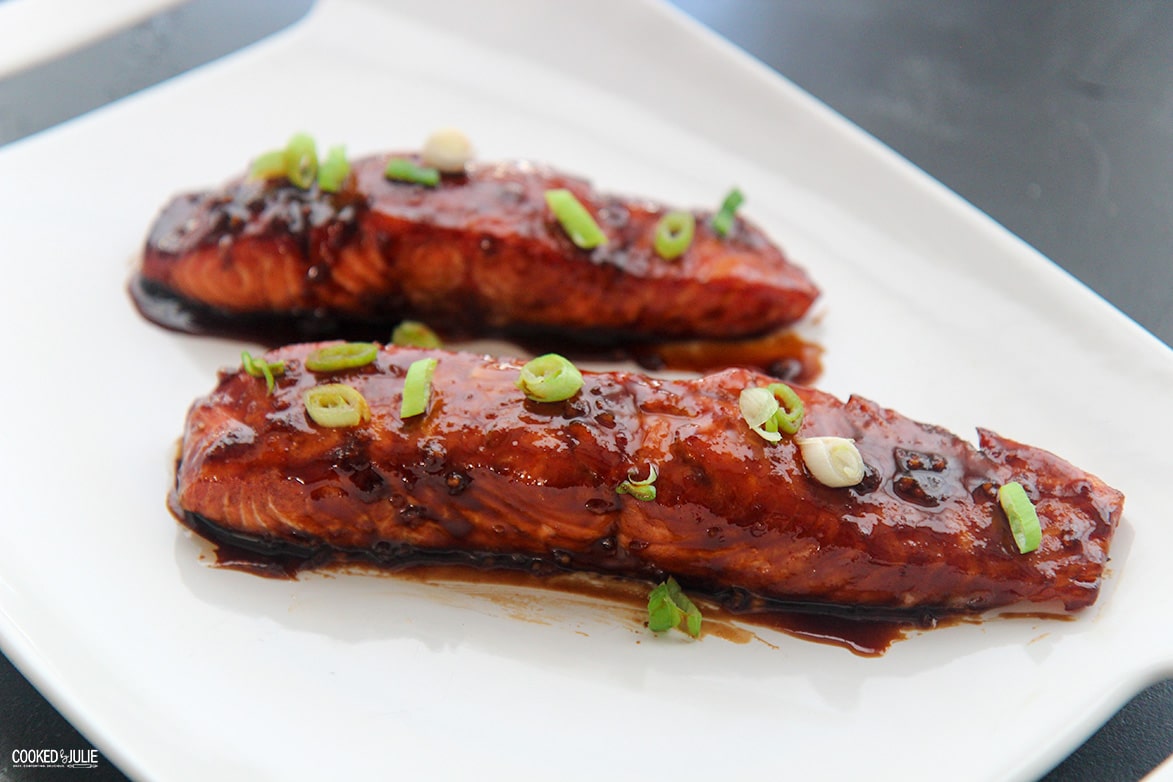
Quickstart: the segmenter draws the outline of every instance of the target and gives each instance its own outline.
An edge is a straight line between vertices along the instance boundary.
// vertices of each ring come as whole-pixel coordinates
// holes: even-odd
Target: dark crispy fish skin
[[[771,383],[770,377],[736,368],[697,379],[667,381],[632,373],[585,373],[585,386],[570,401],[555,403],[528,402],[515,385],[521,362],[460,353],[384,348],[368,367],[327,374],[308,372],[302,362],[314,345],[295,345],[266,354],[287,364],[270,396],[264,380],[239,371],[222,373],[217,388],[189,409],[172,504],[181,517],[254,544],[257,550],[294,550],[311,560],[328,551],[402,553],[405,559],[455,552],[484,563],[543,562],[561,568],[656,580],[670,573],[687,586],[714,594],[738,592],[765,599],[888,611],[973,612],[1015,604],[1058,603],[1072,611],[1094,603],[1124,499],[1121,493],[1050,453],[981,430],[980,450],[939,428],[923,425],[858,397],[845,402],[814,389],[796,388],[807,408],[800,436],[835,435],[854,438],[868,468],[864,482],[853,488],[827,488],[810,477],[791,438],[771,446],[752,432],[740,417],[737,398],[744,387]],[[365,395],[372,420],[355,428],[324,429],[307,418],[302,397],[311,386],[345,382]],[[996,487],[1013,479],[1023,484],[1037,506],[1043,532],[1040,550],[1020,555],[996,498]],[[427,414],[403,420],[398,416],[404,375],[413,359],[438,358]],[[646,475],[653,464],[658,471],[655,499],[643,501],[615,490],[629,474]]]
[[[710,229],[710,213],[698,212],[695,241],[683,256],[670,262],[654,253],[654,232],[665,206],[596,193],[586,181],[527,163],[471,164],[463,175],[446,175],[436,188],[385,179],[386,155],[357,160],[346,186],[337,194],[298,189],[284,180],[236,180],[216,191],[178,196],[164,208],[150,232],[131,291],[145,316],[161,321],[149,299],[168,296],[227,322],[256,315],[319,321],[334,319],[392,324],[408,317],[469,331],[554,332],[596,341],[681,337],[729,338],[763,333],[800,320],[818,296],[816,286],[759,229],[740,217],[727,237],[719,237]],[[587,251],[574,246],[549,210],[543,193],[552,188],[569,188],[598,220],[608,239],[606,245]]]

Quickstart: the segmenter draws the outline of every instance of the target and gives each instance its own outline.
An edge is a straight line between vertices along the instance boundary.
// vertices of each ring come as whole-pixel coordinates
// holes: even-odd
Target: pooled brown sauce
[[[633,618],[645,616],[650,583],[629,578],[563,570],[551,562],[537,558],[452,551],[399,550],[384,558],[373,552],[354,552],[323,548],[303,549],[288,543],[274,544],[227,530],[192,513],[180,513],[183,523],[214,546],[215,565],[264,577],[293,580],[305,570],[375,573],[409,579],[419,583],[510,587],[584,596],[611,603],[624,610],[616,612]],[[764,628],[809,641],[841,647],[861,657],[881,656],[893,643],[917,631],[967,620],[970,616],[939,616],[929,611],[910,612],[871,610],[808,603],[765,600],[738,592],[714,595],[688,592],[704,615],[702,637],[715,637],[741,645],[756,640],[774,646],[750,628]]]
[[[696,340],[667,342],[642,346],[632,350],[633,357],[644,367],[651,370],[662,368],[706,373],[734,366],[751,368],[780,379],[806,385],[812,384],[821,374],[822,347],[804,339],[791,330],[783,330],[754,338],[738,340]]]
[[[744,339],[701,339],[652,342],[617,333],[595,333],[587,343],[580,335],[544,333],[540,336],[524,332],[468,332],[456,329],[438,329],[446,344],[476,338],[498,338],[515,343],[523,351],[536,355],[554,351],[576,360],[634,361],[645,369],[708,372],[738,366],[754,369],[784,381],[810,385],[821,375],[823,348],[788,329]],[[127,289],[138,311],[145,319],[182,333],[258,342],[272,348],[292,343],[339,339],[387,342],[395,326],[411,314],[389,312],[386,318],[375,320],[349,318],[319,311],[260,315],[226,313],[207,306],[186,301],[154,283],[135,274]]]

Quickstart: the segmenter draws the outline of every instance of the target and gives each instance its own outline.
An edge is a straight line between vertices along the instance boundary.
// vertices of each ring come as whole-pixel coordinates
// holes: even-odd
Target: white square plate
[[[132,777],[163,780],[371,778],[738,778],[783,773],[792,778],[1026,779],[1045,772],[1145,683],[1173,671],[1173,626],[1163,614],[1173,588],[1170,460],[1173,353],[1005,231],[816,102],[677,13],[654,2],[511,0],[507,3],[323,0],[304,22],[259,46],[0,151],[0,252],[9,276],[0,290],[5,369],[0,470],[5,487],[0,533],[0,640],[6,653],[89,738]],[[389,577],[344,576],[275,581],[208,567],[164,507],[185,409],[248,344],[170,334],[141,320],[124,294],[127,277],[156,210],[176,191],[214,185],[241,171],[249,158],[304,129],[355,154],[413,146],[442,124],[464,127],[484,158],[532,158],[589,176],[602,188],[687,205],[712,205],[735,183],[748,195],[744,210],[809,270],[825,292],[809,334],[827,348],[822,386],[842,396],[853,392],[964,434],[978,424],[1058,453],[1123,490],[1129,497],[1101,602],[1074,621],[1008,620],[936,630],[899,643],[877,660],[763,631],[764,644],[656,639],[630,619],[589,601],[538,595],[512,606],[457,589]]]

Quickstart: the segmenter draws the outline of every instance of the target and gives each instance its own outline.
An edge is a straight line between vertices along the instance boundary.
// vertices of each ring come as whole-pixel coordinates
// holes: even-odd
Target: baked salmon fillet
[[[552,335],[589,344],[688,337],[733,338],[767,333],[803,318],[819,294],[815,286],[755,225],[734,214],[724,234],[713,228],[713,212],[691,212],[696,231],[685,252],[669,260],[656,251],[654,236],[669,207],[596,192],[587,181],[526,162],[472,162],[430,185],[392,179],[385,174],[390,160],[420,163],[419,154],[370,156],[353,162],[337,192],[326,192],[316,182],[302,189],[283,177],[240,177],[217,190],[181,195],[165,206],[152,228],[130,290],[144,316],[173,329],[241,335],[280,333],[283,342],[340,337],[385,339],[389,328],[403,319],[421,320],[438,329],[471,334]],[[548,191],[571,192],[601,230],[602,243],[587,250],[577,245],[546,199]]]
[[[791,385],[781,412],[802,413],[795,434],[771,433],[769,424],[751,426],[743,407],[746,389],[777,388],[775,379],[747,369],[732,369],[693,379],[659,379],[628,372],[582,372],[581,386],[561,401],[535,401],[521,377],[532,363],[438,350],[370,346],[363,366],[312,371],[313,357],[348,350],[331,343],[293,345],[267,353],[246,369],[222,372],[215,390],[193,403],[187,418],[171,505],[181,520],[212,540],[313,565],[342,555],[392,568],[438,562],[549,572],[584,571],[658,582],[672,575],[683,588],[741,611],[792,606],[890,616],[946,616],[1021,604],[1074,612],[1095,602],[1124,500],[1121,493],[1054,455],[980,429],[980,449],[937,427],[922,424],[856,396],[845,402],[817,390]],[[854,485],[829,485],[812,447],[831,437],[847,439],[860,459]],[[1011,483],[1021,487],[1038,517],[1038,547],[1022,554],[999,493]],[[346,425],[318,424],[312,400],[318,391],[351,388],[362,414]],[[432,369],[420,407],[420,367]],[[405,394],[418,412],[403,410]]]

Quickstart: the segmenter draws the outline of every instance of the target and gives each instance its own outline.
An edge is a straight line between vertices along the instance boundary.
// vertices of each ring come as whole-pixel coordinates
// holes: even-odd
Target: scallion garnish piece
[[[429,349],[442,348],[442,340],[433,330],[423,323],[416,321],[407,320],[400,323],[393,331],[391,335],[392,344],[402,347],[413,347]]]
[[[805,411],[803,401],[791,387],[783,383],[774,383],[764,387],[752,387],[744,389],[739,396],[739,407],[742,416],[751,429],[763,438],[772,443],[780,441],[783,433],[795,435],[801,426]]]
[[[634,469],[628,473],[628,477],[616,487],[616,494],[628,494],[642,501],[652,501],[656,498],[657,492],[654,484],[658,476],[658,471],[655,465],[650,465],[648,477],[636,481]]]
[[[836,488],[855,486],[863,480],[866,470],[862,457],[853,440],[849,438],[830,436],[820,436],[807,438],[797,438],[804,463],[813,477],[821,483],[829,487]]]
[[[254,159],[250,167],[250,176],[259,179],[267,179],[286,175],[286,153],[284,149],[267,152]]]
[[[1035,507],[1027,495],[1023,486],[1017,482],[1010,482],[1001,486],[998,491],[999,502],[1008,519],[1013,536],[1020,553],[1025,554],[1036,550],[1041,543],[1041,526]]]
[[[664,215],[657,224],[654,239],[654,248],[658,255],[667,260],[672,260],[682,255],[692,243],[695,231],[695,218],[691,213],[680,211],[673,211]]]
[[[315,140],[310,135],[303,133],[298,133],[293,136],[288,143],[285,152],[286,176],[292,184],[304,190],[311,187],[318,173],[318,160]]]
[[[774,415],[774,420],[777,424],[778,429],[789,434],[795,434],[801,426],[805,410],[803,401],[791,387],[783,383],[771,383],[766,388],[778,399],[781,404],[779,411]]]
[[[275,386],[274,376],[283,374],[285,369],[284,361],[268,362],[262,359],[255,358],[247,351],[243,351],[241,355],[242,365],[246,373],[254,377],[265,377],[268,394],[272,394]]]
[[[773,418],[780,406],[775,396],[767,389],[763,387],[751,387],[742,390],[739,396],[739,408],[743,418],[753,431],[769,442],[777,442],[781,440],[782,436],[777,430],[776,424],[769,428]]]
[[[308,390],[304,396],[304,403],[308,414],[313,421],[322,426],[331,428],[352,427],[370,420],[371,414],[369,406],[362,394],[349,385],[336,383],[318,386]]]
[[[533,359],[523,366],[516,384],[531,400],[542,402],[553,402],[566,400],[574,396],[583,386],[583,378],[580,371],[567,359],[560,355],[551,353]]]
[[[313,350],[305,359],[305,368],[315,372],[334,372],[364,366],[373,362],[378,355],[378,347],[372,343],[343,343]]]
[[[473,149],[470,141],[464,133],[454,128],[443,128],[432,133],[426,140],[421,153],[421,158],[424,163],[446,173],[454,174],[462,172],[473,157]]]
[[[350,166],[343,146],[335,146],[330,148],[325,158],[318,169],[318,181],[319,187],[322,191],[334,193],[339,191],[350,173]]]
[[[440,183],[440,172],[435,168],[420,166],[406,158],[391,158],[387,163],[384,174],[387,179],[413,183],[433,187]]]
[[[734,188],[725,197],[719,210],[714,216],[711,223],[712,228],[717,235],[723,237],[727,235],[733,226],[736,211],[744,201],[744,197],[739,189]]]
[[[679,627],[693,637],[700,637],[702,618],[701,612],[683,592],[674,578],[670,576],[667,581],[658,585],[651,591],[648,601],[648,628],[655,632],[663,632]]]
[[[607,237],[583,204],[567,189],[554,189],[545,191],[545,196],[548,206],[572,242],[581,249],[592,249],[606,243]]]
[[[418,359],[410,365],[406,374],[400,412],[401,418],[409,418],[426,412],[430,396],[432,377],[439,360],[434,358]]]
[[[283,149],[267,152],[256,158],[250,166],[250,176],[262,179],[285,177],[291,183],[303,190],[309,189],[317,180],[320,189],[325,192],[337,192],[349,174],[350,167],[345,155],[345,148],[341,146],[332,147],[325,160],[319,163],[315,139],[306,133],[299,133],[294,135]]]

